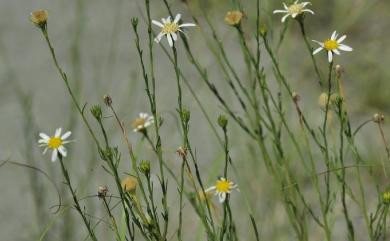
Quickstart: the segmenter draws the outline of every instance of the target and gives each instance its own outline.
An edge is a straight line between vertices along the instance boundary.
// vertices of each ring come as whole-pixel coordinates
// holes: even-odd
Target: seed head
[[[383,124],[385,119],[385,118],[384,114],[380,114],[376,113],[375,115],[374,113],[373,120],[374,122],[379,124]]]
[[[107,186],[99,186],[98,189],[98,197],[101,198],[105,198],[107,196],[108,190]]]
[[[103,98],[104,102],[107,106],[111,106],[112,104],[112,100],[111,96],[107,95],[104,95]]]
[[[187,148],[182,146],[180,146],[177,150],[176,152],[179,156],[183,158],[187,156]]]

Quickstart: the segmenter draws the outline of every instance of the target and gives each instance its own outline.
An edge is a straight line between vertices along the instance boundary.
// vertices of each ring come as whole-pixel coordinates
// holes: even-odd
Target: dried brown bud
[[[335,68],[336,74],[339,79],[344,72],[344,68],[340,65],[336,65]]]
[[[298,93],[294,91],[293,93],[292,91],[292,98],[294,102],[296,102],[300,101],[301,97]]]
[[[112,100],[111,96],[107,95],[104,95],[103,98],[104,102],[107,106],[111,106],[112,104]]]
[[[385,117],[383,114],[380,114],[376,113],[375,115],[374,113],[373,121],[376,123],[380,124],[384,123]]]
[[[180,146],[177,150],[176,153],[181,157],[186,157],[187,155],[187,148],[185,147]]]
[[[105,186],[99,186],[98,189],[98,197],[100,198],[104,198],[106,197],[108,192],[108,188]]]

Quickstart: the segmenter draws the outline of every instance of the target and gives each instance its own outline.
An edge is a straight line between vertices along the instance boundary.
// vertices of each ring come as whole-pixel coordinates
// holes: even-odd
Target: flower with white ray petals
[[[41,139],[38,140],[39,146],[41,147],[45,147],[43,154],[45,154],[46,153],[48,149],[52,149],[51,161],[53,162],[57,160],[59,154],[63,157],[67,157],[67,151],[64,145],[73,141],[66,141],[66,140],[71,134],[70,130],[62,135],[61,134],[62,130],[61,128],[57,128],[55,132],[55,135],[51,137],[44,133],[40,133],[39,135]]]
[[[134,133],[135,132],[143,131],[144,130],[148,127],[154,123],[154,117],[149,115],[150,114],[144,113],[140,113],[138,118],[136,118],[132,123]]]
[[[339,50],[346,51],[348,52],[353,51],[353,48],[341,43],[345,40],[346,36],[347,35],[344,35],[339,38],[338,39],[338,35],[336,31],[334,31],[330,39],[326,39],[325,41],[321,42],[314,40],[312,40],[320,45],[320,47],[313,51],[313,55],[318,54],[321,50],[325,49],[327,51],[328,55],[328,61],[331,62],[333,61],[333,54],[341,55]]]
[[[152,19],[152,23],[160,27],[161,27],[161,31],[157,36],[155,39],[155,42],[159,43],[164,35],[165,37],[166,35],[170,47],[173,47],[174,41],[177,41],[178,37],[177,35],[179,31],[180,32],[184,33],[182,29],[184,27],[193,27],[197,25],[192,23],[187,23],[179,24],[180,18],[181,18],[181,14],[177,14],[173,22],[172,23],[171,18],[170,16],[165,19],[163,17],[161,22]]]
[[[286,14],[282,17],[281,22],[285,22],[286,18],[290,16],[293,18],[296,18],[297,16],[306,12],[310,13],[314,15],[314,13],[312,10],[304,8],[308,5],[312,3],[308,2],[306,2],[298,3],[299,0],[296,0],[294,3],[289,6],[288,6],[284,3],[283,2],[284,9],[282,10],[274,10],[273,13],[282,13]]]
[[[212,186],[204,191],[206,192],[215,191],[215,195],[218,195],[219,199],[219,202],[222,203],[226,200],[227,195],[231,193],[232,190],[237,189],[238,191],[238,185],[231,181],[230,181],[223,177],[220,177],[217,181],[215,185],[216,186]]]

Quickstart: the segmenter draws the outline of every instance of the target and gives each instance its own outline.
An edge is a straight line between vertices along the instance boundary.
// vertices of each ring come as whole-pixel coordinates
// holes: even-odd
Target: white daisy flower
[[[182,27],[193,27],[197,25],[192,23],[187,23],[179,24],[180,18],[181,18],[181,14],[177,14],[173,22],[171,22],[171,18],[170,16],[165,19],[163,17],[161,22],[152,19],[152,23],[162,28],[160,33],[159,33],[155,39],[155,42],[159,43],[160,42],[162,37],[166,35],[168,42],[171,47],[173,47],[173,42],[178,40],[177,32],[181,32],[184,33],[182,29]]]
[[[304,13],[304,12],[308,12],[314,15],[314,13],[312,10],[304,8],[308,5],[312,3],[308,2],[306,2],[298,3],[299,0],[296,0],[294,3],[289,6],[288,6],[284,3],[283,2],[284,10],[274,10],[273,13],[282,13],[286,14],[282,17],[281,22],[285,22],[286,18],[290,16],[293,18],[297,18],[295,17],[297,16]]]
[[[53,162],[57,160],[59,154],[63,157],[67,157],[67,151],[64,145],[73,141],[66,141],[66,140],[71,134],[71,132],[69,131],[65,133],[61,136],[62,129],[61,128],[57,128],[55,132],[55,135],[50,137],[46,134],[44,133],[40,133],[39,135],[41,139],[38,140],[39,146],[41,147],[45,147],[43,154],[45,154],[46,153],[48,149],[52,149],[51,161]]]
[[[225,178],[224,177],[220,177],[217,181],[215,185],[216,186],[212,186],[204,191],[206,192],[215,191],[215,195],[218,195],[220,204],[221,203],[223,203],[226,199],[227,194],[230,194],[232,190],[237,189],[238,191],[238,185],[233,182],[229,181]]]
[[[133,130],[134,132],[138,132],[144,130],[148,127],[154,123],[154,117],[149,115],[150,114],[144,113],[140,113],[138,118],[137,118],[132,122]]]
[[[333,61],[333,54],[341,55],[340,54],[339,50],[347,51],[349,52],[354,50],[349,46],[342,44],[346,37],[346,35],[344,35],[339,38],[338,39],[338,35],[336,31],[334,31],[330,39],[324,40],[326,41],[320,42],[315,40],[311,40],[319,44],[322,47],[320,47],[313,51],[313,55],[317,54],[319,52],[324,49],[329,52],[328,53],[328,61],[331,62]]]

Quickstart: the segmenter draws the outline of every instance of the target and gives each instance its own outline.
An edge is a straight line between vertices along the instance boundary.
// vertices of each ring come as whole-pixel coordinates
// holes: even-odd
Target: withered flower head
[[[48,12],[47,10],[40,9],[33,11],[30,15],[30,19],[33,23],[42,28],[43,27],[46,25],[48,17]]]
[[[234,11],[228,11],[225,16],[225,21],[227,24],[232,26],[236,26],[240,24],[243,17],[243,13],[240,11],[236,10]]]

